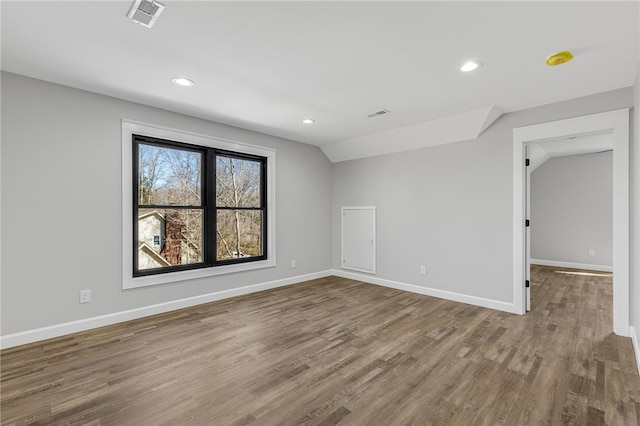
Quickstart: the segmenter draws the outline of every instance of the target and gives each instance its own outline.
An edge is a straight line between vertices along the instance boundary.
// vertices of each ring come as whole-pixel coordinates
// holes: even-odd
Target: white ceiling
[[[336,151],[334,161],[347,158],[341,149],[363,150],[369,142],[379,145],[383,135],[407,136],[417,129],[432,140],[449,128],[465,129],[449,141],[473,138],[483,131],[499,114],[633,85],[639,54],[639,2],[464,2],[288,1],[280,2],[162,1],[167,6],[151,30],[125,19],[132,2],[106,1],[41,2],[4,0],[1,4],[2,24],[1,66],[4,70],[324,147],[325,152]],[[571,50],[576,59],[557,68],[545,65],[545,57],[562,50]],[[475,72],[464,74],[457,68],[469,58],[481,59],[485,65]],[[197,82],[193,88],[178,88],[169,81],[173,76],[186,76]],[[383,108],[392,113],[371,119],[365,116]],[[307,116],[317,120],[312,126],[300,123]],[[380,153],[396,148],[379,146]],[[409,143],[403,149],[413,149],[415,144]]]
[[[529,144],[529,157],[531,161],[531,171],[533,171],[549,159],[555,157],[603,152],[613,150],[614,146],[613,133],[598,133],[551,140]]]

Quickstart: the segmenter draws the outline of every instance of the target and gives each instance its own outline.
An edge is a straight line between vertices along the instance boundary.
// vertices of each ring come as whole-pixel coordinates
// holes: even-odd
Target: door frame
[[[526,283],[531,281],[530,271],[531,259],[531,227],[526,225],[526,219],[530,219],[531,215],[531,204],[530,200],[531,184],[531,167],[525,167],[525,171],[524,175],[525,181],[524,185],[525,195],[525,207],[524,211],[525,225],[525,239],[524,250],[525,272],[524,279]],[[530,286],[525,285],[525,313],[531,310],[530,296],[531,292]],[[526,142],[523,146],[523,154],[525,159],[530,159],[530,144]]]
[[[628,337],[630,333],[629,300],[629,108],[522,127],[513,128],[513,305],[515,313],[522,314],[526,313],[525,270],[527,263],[525,245],[525,205],[527,193],[525,187],[525,144],[598,133],[610,133],[613,137],[613,316],[613,330],[615,334]]]

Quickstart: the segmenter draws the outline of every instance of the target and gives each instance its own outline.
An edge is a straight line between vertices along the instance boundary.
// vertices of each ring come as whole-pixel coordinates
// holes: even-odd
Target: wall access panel
[[[347,269],[374,274],[376,273],[376,207],[342,207],[342,268]]]

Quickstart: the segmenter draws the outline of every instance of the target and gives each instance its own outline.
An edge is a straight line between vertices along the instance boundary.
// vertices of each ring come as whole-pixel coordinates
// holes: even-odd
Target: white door
[[[530,220],[530,189],[531,171],[529,153],[530,146],[527,143],[524,147],[525,159],[525,235],[525,283],[522,284],[525,286],[525,305],[526,311],[531,311],[530,292],[530,262],[531,258],[530,249],[531,245],[530,238],[530,229],[531,225]]]

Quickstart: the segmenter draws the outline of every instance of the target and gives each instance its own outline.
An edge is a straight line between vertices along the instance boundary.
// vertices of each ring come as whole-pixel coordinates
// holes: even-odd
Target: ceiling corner
[[[382,132],[327,144],[321,146],[322,150],[332,163],[400,152],[475,139],[491,125],[503,112],[495,106],[489,106],[469,111]]]
[[[480,127],[478,133],[476,137],[480,136],[486,130],[503,114],[502,110],[494,105],[492,105],[484,109],[486,110],[486,115],[484,121]]]

